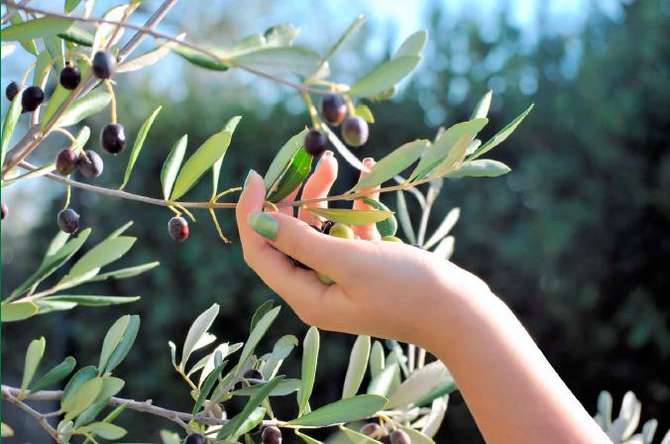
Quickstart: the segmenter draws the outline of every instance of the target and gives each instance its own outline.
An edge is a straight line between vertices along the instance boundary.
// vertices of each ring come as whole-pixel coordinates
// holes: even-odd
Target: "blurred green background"
[[[536,108],[518,131],[491,156],[512,166],[512,174],[496,179],[449,180],[436,208],[432,226],[454,205],[462,209],[453,261],[483,277],[516,312],[566,382],[592,413],[600,390],[610,389],[618,403],[625,390],[633,389],[643,403],[642,418],[658,417],[662,432],[670,426],[670,235],[670,0],[533,1],[521,0],[391,2],[373,1],[280,2],[250,1],[181,2],[170,14],[160,29],[175,34],[186,29],[191,40],[221,45],[286,20],[304,28],[297,42],[324,51],[356,14],[367,13],[371,22],[332,61],[333,78],[350,82],[386,56],[414,29],[427,28],[431,37],[422,66],[392,101],[370,104],[378,122],[371,127],[371,140],[357,155],[378,157],[414,137],[432,138],[438,127],[466,119],[477,100],[490,87],[495,93],[487,137],[535,101]],[[141,277],[92,285],[81,292],[144,296],[140,303],[107,309],[79,309],[2,326],[2,382],[17,384],[27,342],[43,334],[47,339],[46,363],[55,363],[70,353],[82,364],[96,363],[104,332],[115,318],[125,313],[140,313],[143,322],[136,346],[117,372],[128,381],[122,395],[184,410],[191,408],[188,391],[170,367],[167,340],[181,344],[192,319],[215,301],[223,308],[214,329],[219,339],[244,340],[253,308],[275,295],[244,265],[238,244],[222,245],[205,212],[200,214],[189,241],[178,245],[168,238],[165,225],[171,214],[165,209],[75,192],[72,203],[97,240],[129,219],[136,222],[129,232],[141,238],[124,264],[161,260],[161,267]],[[159,197],[158,173],[172,142],[188,132],[192,150],[236,113],[244,114],[221,172],[221,188],[238,185],[251,167],[263,173],[281,143],[309,122],[301,100],[289,89],[245,74],[201,71],[173,56],[147,71],[118,77],[120,119],[132,141],[141,122],[158,103],[164,106],[151,132],[127,190]],[[39,179],[6,189],[1,197],[12,213],[2,224],[2,295],[6,295],[36,267],[49,239],[56,233],[55,214],[62,205],[64,189],[58,184]],[[338,398],[353,337],[324,332],[314,406]],[[462,401],[451,403],[437,442],[482,442]],[[150,416],[127,412],[119,422],[131,430],[128,440],[158,442],[158,429],[173,425]],[[3,406],[3,414],[21,438],[6,442],[47,442],[30,420]],[[106,157],[105,173],[98,183],[112,187],[119,186],[128,153],[116,158]],[[268,338],[290,333],[302,336],[307,328],[286,308]],[[2,62],[2,89],[25,68],[20,54]],[[34,160],[50,160],[65,141],[55,136]],[[224,231],[236,240],[233,213],[220,211]],[[354,171],[343,167],[338,190],[346,190],[355,180]],[[208,199],[210,180],[204,180],[188,199]],[[88,121],[93,130],[90,146],[96,148],[98,133],[107,116]],[[160,2],[144,1],[138,16],[149,14]],[[299,374],[294,360],[285,367],[289,375]],[[33,3],[60,9],[61,1]],[[100,2],[98,12],[117,2]]]

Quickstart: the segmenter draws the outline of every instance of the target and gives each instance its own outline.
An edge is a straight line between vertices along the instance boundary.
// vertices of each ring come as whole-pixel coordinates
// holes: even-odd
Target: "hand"
[[[451,263],[430,253],[408,245],[382,241],[374,225],[354,227],[358,240],[345,240],[320,233],[309,225],[320,226],[319,219],[301,208],[298,218],[293,217],[293,207],[283,207],[280,212],[263,212],[266,192],[262,178],[252,170],[247,179],[237,207],[237,219],[245,260],[267,284],[285,300],[306,323],[328,330],[390,338],[421,345],[428,346],[439,322],[436,315],[449,293],[467,294],[488,292],[486,285],[473,275]],[[305,184],[302,199],[309,199],[326,197],[337,176],[337,162],[331,152],[325,152],[314,173]],[[315,271],[325,274],[336,282],[332,285],[325,285],[319,280]],[[301,262],[316,271],[301,269],[289,257]],[[361,209],[366,208],[365,204],[357,200],[353,208]],[[371,158],[364,161],[367,167],[374,166]],[[286,199],[292,202],[298,190]],[[326,206],[325,201],[313,205]]]

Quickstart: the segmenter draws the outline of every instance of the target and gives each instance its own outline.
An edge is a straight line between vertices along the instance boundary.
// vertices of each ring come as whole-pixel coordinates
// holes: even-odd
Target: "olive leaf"
[[[279,150],[273,159],[264,177],[265,186],[268,191],[272,190],[275,184],[290,165],[295,155],[304,145],[304,139],[308,130],[306,128],[289,139]]]
[[[264,315],[272,309],[274,304],[272,300],[267,300],[256,309],[251,318],[250,325],[250,331],[254,329],[260,319],[262,319]]]
[[[386,403],[386,398],[380,396],[367,394],[339,400],[327,405],[314,410],[310,413],[287,422],[288,425],[294,426],[317,427],[336,425],[363,419],[373,415],[384,407]]]
[[[463,159],[468,145],[476,135],[488,122],[486,118],[481,118],[455,124],[440,135],[430,148],[425,151],[417,166],[410,176],[410,181],[423,178],[428,176],[435,177],[445,174],[455,165]]]
[[[421,55],[426,44],[428,38],[428,34],[426,30],[422,30],[414,33],[407,37],[394,54],[394,58],[405,56],[416,56]]]
[[[397,232],[398,224],[395,215],[394,215],[382,221],[377,222],[376,226],[377,230],[382,237],[389,236],[395,236]],[[363,200],[367,205],[379,210],[387,211],[392,212],[386,205],[379,201],[369,198],[364,198]]]
[[[165,200],[169,199],[178,173],[185,155],[188,142],[188,135],[185,134],[175,143],[163,164],[160,177],[162,188],[163,196]]]
[[[436,444],[432,439],[420,432],[410,427],[401,426],[401,429],[405,431],[410,437],[412,444]]]
[[[441,223],[431,236],[425,243],[422,248],[427,250],[442,240],[451,230],[457,222],[460,216],[460,208],[452,208]]]
[[[238,374],[245,362],[251,355],[260,341],[276,318],[280,311],[281,307],[275,307],[262,316],[260,320],[256,324],[252,330],[240,354],[238,365],[236,367],[235,372]]]
[[[171,199],[174,200],[178,199],[191,189],[205,172],[211,168],[217,160],[224,156],[231,142],[232,136],[242,116],[235,116],[229,120],[221,131],[215,134],[205,141],[191,157],[185,162],[178,175],[175,181]]]
[[[477,149],[473,155],[468,159],[471,160],[476,159],[505,141],[516,129],[531,111],[535,107],[532,103],[527,109],[514,119],[500,131],[494,135],[491,139]]]
[[[81,46],[92,47],[94,42],[94,36],[87,31],[73,24],[68,30],[57,34],[58,37],[66,41],[74,43]]]
[[[30,39],[21,39],[20,42],[21,46],[29,53],[36,56],[40,53],[39,52],[34,40]],[[18,25],[24,22],[24,21],[20,13],[17,13],[10,17],[10,22],[14,25]],[[3,31],[3,38],[4,36],[4,30]]]
[[[50,36],[43,38],[44,44],[54,63],[58,72],[64,68],[65,58],[65,53],[64,44],[63,40],[55,36]]]
[[[121,427],[116,425],[104,422],[95,422],[79,429],[80,432],[85,433],[89,433],[97,436],[104,439],[109,440],[117,440],[124,437],[127,433],[127,431]]]
[[[120,343],[128,327],[130,320],[130,315],[125,315],[118,319],[108,330],[103,341],[103,343],[100,355],[98,367],[100,376],[104,372],[112,353]]]
[[[390,60],[383,63],[372,71],[354,83],[351,87],[349,94],[358,97],[374,97],[393,87],[416,68],[422,57],[415,55],[410,56],[401,56]]]
[[[344,43],[364,24],[367,19],[364,15],[358,15],[352,22],[333,45],[329,49],[323,57],[322,62],[328,61],[342,45]]]
[[[146,52],[130,60],[125,61],[117,67],[116,73],[120,73],[133,72],[154,65],[168,55],[173,47],[175,47],[178,43],[171,41],[167,41],[153,49]],[[175,39],[182,40],[185,36],[185,32],[176,36]]]
[[[304,148],[300,148],[292,158],[290,163],[284,172],[269,191],[267,200],[274,203],[279,202],[299,187],[307,178],[311,170],[313,158]]]
[[[136,266],[129,267],[111,271],[99,274],[88,281],[93,282],[103,281],[112,278],[117,279],[124,279],[136,276],[159,266],[161,263],[156,261]],[[104,298],[103,295],[99,297]]]
[[[97,368],[94,366],[88,366],[80,369],[70,378],[63,391],[63,395],[61,403],[61,407],[66,404],[71,405],[73,396],[85,382],[89,381],[97,376]]]
[[[84,96],[74,101],[61,116],[57,122],[57,126],[62,127],[72,126],[89,117],[100,112],[108,106],[111,101],[111,96],[108,91],[103,88],[97,88]]]
[[[103,374],[111,373],[126,357],[135,341],[140,327],[140,317],[137,315],[130,315],[130,319],[127,327],[124,333],[123,337],[110,356],[104,372],[100,372]]]
[[[344,160],[348,162],[351,166],[360,171],[368,171],[368,168],[343,144],[335,133],[326,125],[321,128],[326,134],[330,142],[344,159]]]
[[[275,342],[273,350],[265,360],[261,371],[265,379],[270,379],[275,376],[279,368],[285,359],[289,356],[292,351],[298,344],[298,339],[292,335],[285,335]]]
[[[405,144],[396,149],[376,163],[369,173],[360,180],[352,190],[354,191],[379,185],[395,176],[407,168],[421,157],[422,154],[427,150],[430,145],[429,140],[417,140]]]
[[[301,390],[298,394],[298,398],[299,416],[302,416],[307,410],[310,398],[314,387],[320,344],[320,336],[317,327],[310,327],[303,341],[303,351],[301,371],[301,377],[303,385]]]
[[[230,68],[228,64],[222,62],[220,58],[214,58],[211,56],[186,46],[178,44],[171,48],[172,51],[192,64],[206,69],[218,71],[226,71]]]
[[[399,222],[408,241],[412,244],[416,244],[416,237],[409,214],[406,201],[403,190],[398,190],[396,193],[396,198],[397,218]]]
[[[11,322],[23,320],[29,318],[38,313],[39,307],[31,301],[24,301],[22,302],[18,301],[16,302],[4,303],[0,306],[2,322]]]
[[[377,223],[393,216],[393,213],[389,211],[377,210],[364,210],[342,209],[321,208],[309,207],[305,207],[306,210],[315,215],[334,222],[339,222],[350,225],[365,225]]]
[[[231,57],[226,57],[226,61],[233,66],[238,66],[275,74],[289,73],[305,77],[309,76],[318,66],[321,59],[318,53],[306,48],[293,46],[291,47],[264,47],[254,51],[247,52]]]
[[[181,360],[178,367],[183,371],[188,360],[192,352],[196,349],[196,345],[208,331],[218,315],[220,307],[219,305],[215,303],[197,317],[190,327],[186,337],[182,351]]]
[[[456,170],[447,174],[446,177],[454,178],[467,177],[498,177],[506,174],[510,172],[511,168],[504,163],[490,159],[478,159],[476,160],[466,161]]]
[[[376,340],[372,346],[369,361],[370,375],[372,379],[376,378],[383,370],[385,367],[385,358],[383,346],[380,341]]]
[[[474,109],[471,115],[470,120],[481,118],[486,118],[490,109],[492,99],[493,91],[489,89],[486,94],[479,100]]]
[[[217,381],[226,365],[227,361],[224,361],[221,365],[217,366],[212,372],[208,374],[203,383],[201,388],[197,399],[192,410],[192,414],[195,415],[198,413],[204,404],[205,401],[211,392],[214,387],[214,385]]]
[[[445,259],[449,260],[453,254],[454,249],[455,239],[453,236],[448,236],[443,239],[433,251],[434,254]]]
[[[46,37],[52,35],[65,32],[74,24],[74,20],[70,19],[55,17],[41,17],[36,19],[14,24],[2,30],[2,37],[3,41],[12,41],[27,40]]]
[[[139,156],[149,131],[162,107],[163,106],[158,106],[143,123],[139,130],[132,149],[130,155],[124,176],[123,182],[119,189],[123,190],[131,177],[132,171]]]
[[[400,370],[398,365],[394,363],[385,368],[374,377],[372,379],[367,389],[367,393],[383,396],[387,396],[391,389],[395,380],[399,377],[399,372]]]
[[[299,437],[307,444],[323,444],[322,442],[315,439],[309,436],[304,434],[297,429],[295,431],[295,435]]]
[[[117,33],[117,25],[110,23],[100,23],[97,27],[93,42],[91,54],[94,54],[98,51],[103,49],[108,46],[112,46],[122,38],[124,30],[124,26],[119,28]],[[124,17],[128,17],[134,11],[138,5],[131,1],[130,3],[112,7],[103,14],[103,19],[107,21],[118,22],[122,21]],[[114,36],[114,41],[108,41]]]
[[[454,382],[449,372],[441,361],[435,361],[419,369],[410,374],[408,378],[390,395],[388,402],[387,408],[394,408],[412,404],[419,400],[429,393],[439,385],[446,382]]]
[[[85,410],[94,402],[101,390],[103,385],[103,379],[100,377],[95,377],[85,382],[67,399],[62,402],[62,410],[66,412],[65,419],[67,421],[74,418]]]
[[[356,395],[365,375],[368,364],[371,346],[371,341],[369,336],[358,336],[352,348],[349,361],[342,392],[342,398],[348,398]]]
[[[46,110],[41,120],[41,128],[44,129],[47,125],[53,116],[63,103],[73,92],[65,88],[59,83],[56,87],[47,104]],[[37,75],[38,71],[36,68],[35,74]],[[39,85],[39,82],[35,83]]]
[[[31,392],[36,392],[52,385],[66,378],[72,371],[76,365],[76,360],[71,356],[67,356],[62,362],[50,369],[50,370],[29,386]]]
[[[22,392],[26,390],[31,382],[36,372],[45,350],[46,345],[46,341],[44,337],[41,337],[30,342],[26,352],[24,366],[23,375],[21,385],[21,390]]]
[[[431,403],[436,399],[452,393],[458,389],[458,388],[454,381],[448,379],[440,384],[428,393],[423,397],[417,400],[414,404],[417,406],[423,406],[427,405]]]
[[[59,281],[59,285],[69,284],[71,286],[79,282],[84,278],[89,278],[96,274],[100,268],[124,256],[132,247],[136,241],[136,237],[122,236],[105,240],[84,254],[72,267],[68,273]]]
[[[358,444],[379,444],[380,442],[368,436],[356,431],[352,430],[341,425],[338,429],[352,442]]]
[[[79,4],[82,0],[65,0],[64,12],[68,13],[72,12]]]
[[[356,116],[360,117],[368,123],[374,123],[375,121],[374,115],[368,106],[364,104],[360,103],[360,104],[356,105],[354,112]]]
[[[20,91],[13,100],[7,112],[3,123],[0,150],[0,165],[4,165],[5,156],[12,136],[17,123],[21,115],[22,110],[21,99],[21,91]]]

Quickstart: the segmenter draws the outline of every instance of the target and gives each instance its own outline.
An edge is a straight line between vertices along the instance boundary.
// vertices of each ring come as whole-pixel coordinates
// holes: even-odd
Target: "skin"
[[[321,224],[316,218],[302,209],[295,218],[290,207],[270,214],[270,225],[277,229],[269,239],[259,234],[248,221],[257,219],[263,207],[265,190],[262,178],[252,170],[247,179],[236,213],[245,260],[268,286],[283,298],[304,322],[326,330],[396,339],[426,348],[446,364],[453,376],[486,441],[490,443],[611,443],[558,375],[513,313],[480,278],[452,263],[420,249],[405,244],[381,241],[374,226],[355,227],[358,240],[345,240],[319,233],[310,226]],[[337,176],[337,161],[330,152],[325,152],[313,174],[304,186],[302,198],[326,197]],[[294,266],[289,256],[332,278],[336,284],[323,285],[315,272]],[[355,201],[354,208],[365,208],[364,204]],[[367,158],[364,163],[369,167],[375,163]],[[297,192],[286,199],[295,199]]]

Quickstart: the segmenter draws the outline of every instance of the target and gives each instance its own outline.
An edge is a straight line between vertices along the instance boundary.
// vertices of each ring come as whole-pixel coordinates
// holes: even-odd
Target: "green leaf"
[[[397,232],[398,224],[395,215],[377,223],[376,226],[379,233],[382,237],[387,236],[395,236]],[[391,211],[386,205],[379,201],[373,199],[367,198],[363,198],[363,201],[368,205],[378,210],[386,211],[391,212]]]
[[[81,231],[76,237],[70,239],[67,243],[56,249],[50,247],[39,268],[19,287],[11,295],[19,295],[36,285],[57,270],[69,260],[81,247],[84,244],[91,232],[90,228]],[[59,240],[66,239],[67,235],[59,233],[54,241]],[[57,244],[52,243],[52,246],[57,246]]]
[[[30,39],[25,40],[21,40],[20,43],[23,48],[29,53],[35,56],[38,56],[39,52],[34,40]],[[22,17],[19,13],[17,13],[10,17],[10,22],[15,25],[23,23],[24,21]],[[4,30],[2,32],[4,33]]]
[[[298,391],[302,388],[302,381],[299,379],[283,379],[273,390],[268,396],[285,396]],[[256,393],[264,384],[258,384],[233,391],[231,394],[235,396],[250,396]]]
[[[371,444],[380,443],[380,442],[368,436],[356,431],[354,431],[343,426],[339,426],[339,430],[343,433],[350,439],[352,443],[359,444]]]
[[[41,129],[44,129],[47,125],[56,112],[69,96],[71,95],[72,91],[65,89],[59,82],[48,102],[46,110],[41,120]]]
[[[11,41],[26,40],[45,37],[65,32],[74,24],[74,20],[56,17],[43,17],[15,24],[2,29],[2,37],[3,41]]]
[[[27,319],[37,314],[39,307],[34,303],[30,301],[6,303],[0,304],[2,322],[13,322]]]
[[[264,179],[266,189],[270,191],[290,165],[295,155],[304,145],[304,139],[308,129],[303,129],[303,130],[289,139],[280,149],[275,156],[266,173]]]
[[[416,401],[415,405],[420,407],[428,405],[432,403],[432,401],[440,397],[450,394],[459,389],[454,382],[449,380],[439,385],[423,397]]]
[[[128,327],[130,319],[130,315],[124,315],[116,321],[114,323],[108,330],[104,339],[100,355],[98,367],[100,376],[104,373],[107,364],[112,353],[120,343]]]
[[[76,307],[77,303],[56,301],[51,301],[40,299],[35,302],[39,308],[38,314],[45,314],[54,312],[59,311],[65,311],[70,310]]]
[[[335,209],[307,207],[306,210],[318,216],[334,222],[339,222],[351,225],[366,225],[380,222],[393,216],[393,213],[388,211],[374,210]]]
[[[314,386],[316,374],[320,344],[320,336],[317,327],[310,327],[303,341],[303,350],[301,376],[303,385],[302,390],[298,393],[299,416],[302,416],[308,405]]]
[[[21,103],[22,91],[18,93],[12,102],[6,114],[3,124],[0,151],[0,165],[4,165],[5,156],[8,148],[9,148],[9,143],[22,112],[22,107]]]
[[[268,46],[291,46],[298,35],[300,31],[300,29],[289,23],[270,26],[263,34],[264,37]]]
[[[369,360],[370,374],[372,379],[376,378],[383,370],[385,367],[385,357],[384,350],[383,346],[380,341],[376,340],[372,346]]]
[[[252,316],[250,324],[250,331],[254,329],[260,319],[268,312],[273,308],[273,300],[267,300],[257,308]]]
[[[440,225],[426,242],[422,248],[427,250],[441,241],[444,237],[448,235],[451,230],[457,222],[460,216],[460,208],[452,208],[448,213]]]
[[[476,159],[505,141],[516,129],[531,111],[535,107],[532,103],[528,108],[500,131],[494,135],[491,139],[477,149],[473,155],[468,159],[471,160]]]
[[[356,106],[354,111],[354,115],[360,117],[367,122],[371,124],[375,122],[375,119],[373,114],[369,107],[366,105],[361,103]]]
[[[129,323],[122,339],[109,358],[106,369],[102,374],[111,373],[125,358],[133,345],[140,327],[140,317],[137,315],[131,315]]]
[[[425,151],[419,163],[411,175],[409,180],[420,179],[433,174],[437,177],[447,173],[449,169],[462,160],[468,145],[480,130],[487,124],[488,120],[484,119],[477,119],[459,123],[454,125],[440,135],[430,148]]]
[[[446,176],[452,178],[467,177],[498,177],[506,174],[510,172],[511,168],[504,163],[490,159],[476,159],[478,160],[467,161],[463,163],[459,169],[448,174]]]
[[[131,72],[143,69],[153,65],[166,57],[177,44],[176,42],[169,41],[160,45],[155,48],[140,55],[131,60],[125,61],[117,68],[116,73],[122,73]],[[181,40],[186,34],[179,34],[176,38]]]
[[[132,220],[125,223],[121,226],[115,230],[110,233],[104,240],[105,241],[115,238],[117,238],[123,234],[132,226],[134,222]]]
[[[331,48],[328,50],[322,60],[327,62],[341,46],[348,39],[365,23],[366,19],[365,15],[358,15],[352,22]]]
[[[419,56],[402,56],[390,60],[383,63],[365,76],[354,83],[351,87],[349,94],[353,96],[362,97],[373,97],[393,87],[416,68],[421,59]]]
[[[72,282],[92,271],[100,268],[119,259],[128,252],[135,242],[137,238],[126,236],[119,236],[119,237],[108,239],[95,246],[81,257],[72,267],[66,276],[61,279],[60,283]]]
[[[195,415],[198,413],[204,404],[205,401],[208,397],[221,374],[225,367],[226,361],[213,370],[206,378],[201,388],[197,399],[192,410],[192,414]]]
[[[409,214],[406,201],[403,190],[398,190],[396,193],[397,202],[396,200],[397,218],[409,243],[416,244],[416,237]]]
[[[234,130],[242,117],[236,116],[227,122],[223,130],[213,135],[199,147],[197,151],[188,159],[179,173],[176,179],[172,193],[172,200],[178,199],[191,189],[205,172],[220,158],[224,156],[230,144]]]
[[[158,261],[144,264],[120,269],[100,274],[89,280],[89,282],[95,282],[102,281],[106,280],[110,278],[119,279],[124,279],[136,276],[152,269],[160,265]],[[125,302],[114,302],[117,303],[127,303]],[[128,300],[127,302],[133,302]]]
[[[13,437],[15,433],[11,426],[3,422],[1,423],[0,424],[1,428],[0,437],[4,438],[7,437]]]
[[[298,344],[298,339],[292,335],[285,335],[275,342],[273,349],[269,356],[266,360],[261,370],[264,378],[268,380],[275,376],[279,368],[285,359],[289,356],[292,351]]]
[[[371,341],[369,336],[358,336],[351,350],[349,364],[347,370],[343,387],[342,398],[348,398],[356,395],[364,378],[368,363],[371,347]]]
[[[251,355],[260,341],[267,331],[270,326],[274,321],[282,307],[275,307],[264,315],[257,323],[251,332],[241,352],[238,364],[236,368],[236,374],[241,369],[245,362]]]
[[[67,421],[73,419],[81,413],[93,403],[102,389],[103,383],[103,379],[100,377],[96,377],[85,382],[67,399],[63,401],[62,407],[63,411],[67,412],[64,419]]]
[[[427,140],[417,140],[405,144],[395,150],[375,164],[368,175],[364,176],[352,190],[355,191],[376,186],[392,178],[407,168],[421,157],[421,156],[429,147],[431,143]]]
[[[248,52],[232,57],[226,60],[232,65],[276,74],[290,73],[305,77],[309,76],[318,67],[320,60],[319,54],[310,49],[299,47],[266,47],[254,51]]]
[[[97,27],[95,35],[91,54],[94,54],[98,51],[110,45],[110,47],[120,40],[123,35],[124,28],[122,26],[117,32],[117,25],[109,23],[100,23]],[[103,19],[109,21],[118,22],[122,21],[124,17],[128,17],[139,4],[140,3],[134,4],[136,2],[129,2],[131,3],[115,6],[106,11],[103,16]],[[114,36],[114,41],[110,42],[110,40]]]
[[[415,444],[435,444],[433,440],[419,431],[416,430],[409,427],[401,426],[401,430],[402,429],[409,435],[412,443]]]
[[[268,195],[267,199],[271,202],[279,202],[299,187],[307,178],[311,170],[313,157],[303,147],[297,151],[288,167],[272,188],[268,190]]]
[[[391,364],[376,375],[371,381],[366,392],[369,394],[373,394],[383,396],[387,396],[394,382],[399,375],[399,366],[396,364]]]
[[[296,428],[295,432],[296,436],[300,437],[306,444],[323,444],[322,442],[302,433],[298,430]]]
[[[33,340],[29,345],[26,352],[23,374],[21,386],[21,391],[25,391],[31,382],[36,372],[45,350],[46,344],[45,338],[41,336],[41,338]]]
[[[50,370],[29,386],[31,392],[36,392],[46,388],[66,378],[73,370],[76,365],[76,361],[72,356],[68,356],[59,364],[50,369]]]
[[[129,158],[125,173],[123,182],[119,189],[121,190],[125,188],[131,176],[135,164],[139,156],[149,131],[162,107],[163,106],[158,106],[144,122],[139,130]]]
[[[346,423],[363,419],[375,414],[385,406],[386,402],[386,398],[375,395],[359,395],[354,397],[340,400],[317,409],[308,414],[290,421],[286,424],[293,426],[320,427]]]
[[[64,12],[68,13],[72,12],[79,4],[82,0],[65,0]]]
[[[442,383],[454,381],[443,363],[439,361],[435,361],[413,372],[391,395],[388,402],[387,408],[394,408],[412,404],[425,396]]]
[[[80,130],[77,135],[74,142],[72,144],[72,149],[77,150],[83,149],[88,141],[90,137],[90,128],[87,126],[83,126]]]
[[[422,52],[425,47],[427,41],[428,35],[427,31],[423,30],[414,33],[409,36],[401,45],[395,53],[394,58],[405,56],[420,56]]]
[[[74,101],[62,115],[56,124],[60,127],[65,127],[74,125],[87,118],[102,111],[108,106],[111,101],[111,95],[103,88],[98,87],[85,96]]]
[[[65,58],[65,53],[64,44],[63,40],[56,36],[50,36],[43,39],[46,48],[52,59],[55,64],[56,70],[60,72],[64,68]]]
[[[181,359],[179,367],[183,370],[191,354],[196,348],[196,346],[201,339],[208,331],[213,323],[219,312],[220,306],[215,303],[197,317],[189,329],[183,346]]]
[[[66,403],[71,404],[74,395],[84,383],[96,377],[97,375],[97,370],[95,366],[88,366],[80,369],[72,376],[66,385],[63,392],[63,397],[61,403],[62,406]]]
[[[453,236],[448,236],[441,240],[437,247],[433,250],[433,254],[444,259],[449,260],[453,254],[454,249],[455,239]]]
[[[160,176],[163,194],[165,200],[169,199],[178,173],[185,155],[188,142],[188,135],[185,134],[174,144],[164,163],[163,164]]]
[[[71,42],[77,44],[81,46],[92,47],[94,40],[94,36],[86,30],[80,28],[75,25],[75,26],[70,27],[67,31],[57,34],[58,37],[66,41]]]
[[[127,433],[127,431],[121,427],[110,423],[102,422],[95,422],[79,429],[79,431],[93,434],[107,440],[116,440],[124,437]]]
[[[479,118],[486,118],[490,109],[492,99],[493,91],[489,89],[486,94],[480,99],[474,109],[470,119],[471,120]]]
[[[256,407],[249,415],[240,425],[237,430],[235,434],[239,436],[249,432],[252,430],[262,422],[265,416],[266,410],[264,407]]]
[[[248,401],[240,412],[227,423],[223,426],[217,435],[217,439],[227,438],[231,437],[236,438],[243,423],[268,396],[276,386],[280,383],[284,376],[279,376],[261,387]]]
[[[172,48],[173,53],[174,52],[192,64],[206,69],[218,71],[227,71],[229,68],[229,64],[223,63],[221,59],[216,59],[210,56],[183,45],[177,45]]]

